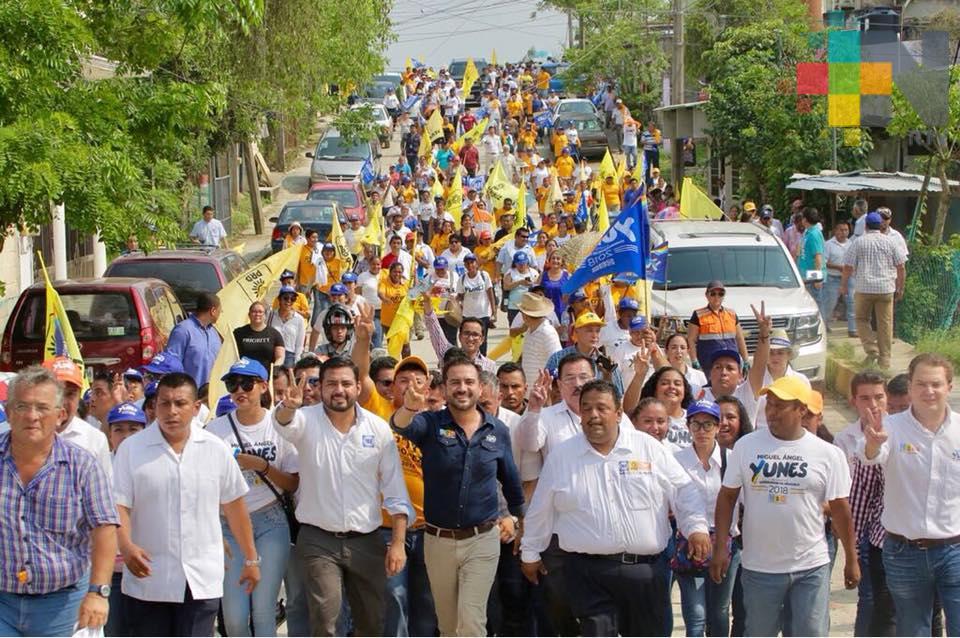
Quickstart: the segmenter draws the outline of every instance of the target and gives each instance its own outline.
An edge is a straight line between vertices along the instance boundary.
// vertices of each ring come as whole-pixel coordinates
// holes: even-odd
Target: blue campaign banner
[[[650,234],[649,223],[644,200],[640,200],[621,212],[615,221],[604,234],[595,248],[562,287],[562,292],[567,294],[605,275],[616,273],[622,276],[637,279],[646,279],[646,272],[650,257]]]
[[[361,178],[364,184],[369,184],[373,182],[376,178],[370,157],[368,157],[364,162],[361,168]]]
[[[668,242],[663,242],[651,250],[650,257],[646,270],[647,275],[647,279],[662,284],[666,282],[667,261],[669,257]]]
[[[574,218],[575,224],[581,224],[586,223],[589,217],[589,210],[587,204],[587,192],[585,191],[581,193],[581,197]]]
[[[474,177],[468,176],[464,178],[464,183],[467,190],[473,189],[479,192],[482,191],[485,181],[485,177],[482,175],[478,175]]]
[[[534,122],[537,126],[542,128],[546,128],[551,126],[553,115],[551,111],[546,111],[534,115]]]
[[[407,98],[402,105],[402,111],[408,111],[421,99],[422,95],[414,95]]]

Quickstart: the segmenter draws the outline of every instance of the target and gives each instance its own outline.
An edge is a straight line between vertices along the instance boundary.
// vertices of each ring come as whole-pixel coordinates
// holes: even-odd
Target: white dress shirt
[[[382,525],[381,504],[391,515],[406,514],[410,523],[416,518],[404,481],[397,445],[389,425],[374,414],[356,405],[356,420],[347,433],[343,434],[332,425],[322,403],[298,409],[289,425],[280,425],[274,412],[273,423],[279,434],[297,448],[301,483],[311,489],[300,489],[300,498],[296,511],[297,520],[330,532],[372,532]]]
[[[675,458],[690,477],[694,484],[700,492],[705,504],[705,513],[708,525],[712,530],[715,526],[715,511],[717,498],[722,484],[721,471],[722,463],[720,446],[716,443],[709,458],[709,469],[705,469],[699,458],[693,445],[681,449],[674,454]],[[734,516],[734,526],[736,521]]]
[[[112,466],[112,457],[106,436],[102,432],[86,422],[74,416],[68,423],[65,429],[59,433],[60,438],[84,449],[94,456],[104,471],[108,480],[112,482],[113,471]]]
[[[545,319],[533,330],[526,333],[523,344],[522,353],[522,366],[524,374],[528,382],[528,386],[531,390],[541,370],[545,369],[547,361],[552,354],[562,349],[558,333],[549,320]]]
[[[858,420],[850,424],[835,436],[833,443],[843,451],[846,456],[851,473],[851,479],[853,476],[854,463],[859,462],[857,458],[857,450],[863,448],[864,437],[860,420]]]
[[[521,547],[523,562],[536,562],[548,546],[554,532],[558,535],[560,547],[565,551],[601,555],[625,552],[643,555],[656,555],[664,550],[672,534],[668,513],[672,510],[684,535],[708,531],[703,498],[699,490],[674,457],[652,437],[631,428],[622,428],[613,449],[605,457],[596,451],[582,434],[559,445],[546,461],[527,513]]]
[[[195,599],[221,598],[223,593],[224,565],[223,540],[220,519],[220,506],[244,496],[249,491],[240,469],[229,448],[220,438],[202,429],[192,427],[187,441],[179,456],[167,442],[157,424],[131,436],[118,447],[114,462],[115,503],[130,509],[132,542],[146,551],[151,559],[149,576],[137,578],[124,566],[122,593],[141,600],[160,602],[183,602],[187,583]]]
[[[885,480],[883,513],[880,521],[887,531],[912,539],[942,539],[960,535],[960,414],[949,410],[946,420],[936,432],[931,432],[917,421],[910,410],[885,417],[883,425],[889,437],[873,460],[864,457],[865,440],[859,444],[858,456],[868,464],[882,464]]]
[[[556,404],[545,407],[539,412],[533,411],[528,408],[521,417],[517,427],[519,431],[520,443],[526,452],[539,452],[545,462],[551,451],[561,443],[582,433],[580,417],[562,400]],[[624,413],[620,422],[621,429],[635,429]]]
[[[496,416],[506,425],[510,432],[512,451],[515,463],[520,473],[521,481],[536,480],[542,467],[542,459],[539,452],[526,451],[521,444],[519,423],[521,419],[520,415],[501,406]]]

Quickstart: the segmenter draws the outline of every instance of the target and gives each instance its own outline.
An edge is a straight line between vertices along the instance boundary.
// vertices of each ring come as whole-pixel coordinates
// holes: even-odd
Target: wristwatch
[[[109,598],[111,591],[111,585],[102,585],[90,584],[88,587],[88,593],[94,593],[99,595],[104,598]]]
[[[245,560],[244,562],[244,566],[247,567],[258,566],[261,564],[262,558],[258,555],[257,558],[252,560]]]

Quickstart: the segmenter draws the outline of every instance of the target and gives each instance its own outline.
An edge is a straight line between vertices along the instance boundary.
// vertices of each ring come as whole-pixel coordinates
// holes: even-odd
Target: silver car
[[[355,142],[349,145],[336,129],[330,128],[324,133],[314,152],[307,152],[306,156],[313,159],[310,171],[310,182],[351,181],[357,179],[365,162],[369,159],[374,173],[379,173],[380,155],[378,140]]]

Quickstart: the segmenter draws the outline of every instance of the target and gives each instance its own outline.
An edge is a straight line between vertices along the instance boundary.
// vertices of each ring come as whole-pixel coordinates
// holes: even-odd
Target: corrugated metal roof
[[[788,189],[801,190],[820,190],[839,193],[853,193],[867,191],[901,193],[907,194],[920,193],[925,176],[898,172],[890,173],[867,171],[856,171],[854,172],[830,175],[816,175],[794,174],[787,186]],[[929,192],[937,193],[941,192],[940,179],[931,177],[928,187]],[[960,187],[960,181],[948,180],[951,188]]]

